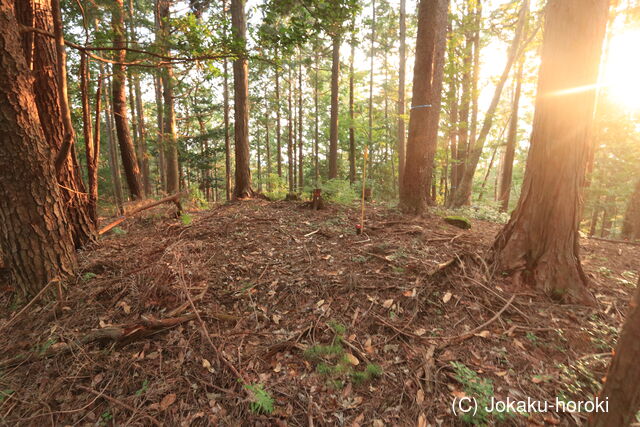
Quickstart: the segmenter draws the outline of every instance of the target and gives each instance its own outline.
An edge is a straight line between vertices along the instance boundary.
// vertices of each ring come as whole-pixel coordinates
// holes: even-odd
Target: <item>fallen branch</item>
[[[602,241],[617,244],[626,244],[634,246],[640,246],[640,242],[623,240],[619,240],[602,238],[591,236],[589,236],[588,239]]]
[[[178,193],[173,195],[153,202],[136,208],[126,213],[122,216],[116,220],[99,230],[100,236],[123,222],[127,219],[142,211],[146,210],[164,203],[173,202],[176,206],[178,210],[178,215],[180,215],[182,211],[182,207],[180,202],[180,198],[185,193]]]

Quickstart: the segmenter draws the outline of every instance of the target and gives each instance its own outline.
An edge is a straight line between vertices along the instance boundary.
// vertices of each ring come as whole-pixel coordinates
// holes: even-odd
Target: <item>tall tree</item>
[[[338,175],[338,139],[339,91],[340,57],[341,33],[332,34],[332,57],[331,80],[331,96],[330,119],[329,153],[329,162],[328,179],[336,179]]]
[[[397,141],[398,167],[399,174],[398,179],[399,185],[402,185],[404,175],[405,161],[405,122],[404,118],[405,112],[405,90],[406,68],[406,0],[400,0],[399,25],[399,58],[398,97],[397,112],[398,116],[397,131]]]
[[[351,47],[349,61],[349,120],[350,118],[349,127],[349,179],[352,184],[355,183],[356,175],[356,153],[355,130],[354,98],[355,83],[354,72],[354,64],[356,40],[355,33],[355,22],[352,22],[352,32],[350,45]]]
[[[163,93],[163,140],[166,181],[166,189],[169,194],[173,194],[179,191],[180,181],[178,146],[176,130],[176,120],[175,116],[173,67],[170,61],[166,61],[161,73]],[[170,8],[173,0],[157,0],[157,13],[160,32],[162,49],[165,55],[169,55],[170,13]]]
[[[67,98],[66,81],[66,64],[63,68],[67,55],[59,55],[58,50],[63,48],[51,38],[37,33],[34,38],[24,31],[22,37],[24,53],[28,68],[32,70],[34,95],[41,126],[50,150],[56,154],[68,150],[63,157],[56,156],[63,160],[57,174],[57,180],[61,187],[62,198],[67,210],[67,217],[72,225],[72,232],[76,247],[80,247],[95,237],[95,226],[89,211],[89,201],[85,194],[85,189],[75,154],[74,145],[70,143],[73,138],[73,129],[67,130],[70,125],[67,121],[68,104],[59,101]],[[53,33],[56,27],[60,27],[58,38],[62,38],[59,4],[53,4],[51,0],[42,0],[36,3],[26,1],[16,2],[16,13],[20,24],[29,26],[48,33]],[[65,141],[71,144],[65,149]],[[54,12],[58,18],[54,20]]]
[[[501,76],[496,86],[491,103],[485,115],[482,128],[476,141],[470,141],[470,148],[462,176],[454,194],[451,203],[452,207],[460,207],[469,203],[471,195],[474,175],[486,141],[492,126],[495,113],[501,98],[502,91],[510,73],[511,68],[518,56],[522,51],[522,43],[529,7],[529,0],[525,0],[520,10],[514,38],[509,49],[507,56],[507,60]]]
[[[511,274],[515,285],[525,283],[545,291],[556,298],[571,302],[591,303],[593,298],[586,289],[588,280],[580,263],[578,233],[586,166],[590,148],[598,73],[609,4],[609,0],[550,0],[546,9],[545,29],[531,142],[523,186],[518,204],[508,223],[498,235],[492,249],[491,259],[497,270]]]
[[[238,56],[233,62],[234,86],[234,110],[235,114],[234,127],[235,157],[235,184],[233,196],[237,199],[252,197],[254,193],[251,187],[250,158],[249,151],[249,136],[248,121],[249,117],[248,100],[248,64],[246,54],[246,27],[245,0],[231,0],[232,32],[239,48]]]
[[[521,60],[515,75],[515,85],[514,94],[508,133],[500,182],[499,199],[501,205],[500,210],[505,213],[508,209],[510,198],[514,160],[518,128],[519,108],[521,92],[523,68],[523,61]]]
[[[125,64],[127,43],[125,36],[124,23],[124,11],[123,0],[115,0],[112,10],[113,45],[116,50],[116,58],[118,63],[114,64],[112,84],[112,104],[119,146],[128,187],[133,199],[144,199],[144,193],[140,171],[129,126],[126,92],[126,68]]]
[[[25,296],[34,296],[50,281],[56,278],[62,280],[74,273],[76,262],[72,233],[66,224],[67,219],[54,168],[54,155],[47,143],[40,121],[30,74],[20,37],[20,27],[15,15],[14,6],[12,0],[0,0],[0,92],[0,131],[4,139],[0,147],[0,245],[0,249],[10,269],[13,281]]]
[[[231,200],[231,151],[230,136],[229,103],[228,62],[226,57],[223,62],[223,98],[224,130],[225,152],[225,183],[226,199],[227,201]],[[223,0],[222,5],[222,9],[224,25],[224,34],[226,37],[227,21],[227,12],[226,8],[227,2]]]
[[[418,9],[418,30],[414,70],[412,107],[410,112],[409,133],[407,143],[406,164],[403,182],[400,188],[400,206],[403,211],[416,214],[422,213],[426,206],[431,182],[439,122],[447,23],[448,0],[421,0]]]

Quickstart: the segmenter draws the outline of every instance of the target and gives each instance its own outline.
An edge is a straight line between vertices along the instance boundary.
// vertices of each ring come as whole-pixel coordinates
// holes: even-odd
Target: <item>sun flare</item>
[[[603,71],[603,89],[611,98],[616,103],[623,109],[638,111],[640,110],[640,57],[637,53],[640,43],[640,29],[632,29],[617,34],[613,34],[611,38]]]

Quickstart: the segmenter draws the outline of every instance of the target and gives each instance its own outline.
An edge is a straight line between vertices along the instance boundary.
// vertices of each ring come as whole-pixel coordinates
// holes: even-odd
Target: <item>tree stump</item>
[[[321,189],[314,189],[313,192],[312,196],[311,209],[314,210],[319,210],[324,208],[324,203],[323,199],[321,195]]]

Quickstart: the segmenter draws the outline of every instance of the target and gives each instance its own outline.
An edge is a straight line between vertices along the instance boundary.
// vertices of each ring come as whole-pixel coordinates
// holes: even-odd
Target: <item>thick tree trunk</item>
[[[167,63],[163,68],[161,73],[163,92],[163,137],[166,184],[167,193],[174,194],[178,192],[180,187],[180,179],[178,145],[176,131],[176,124],[173,85],[174,85],[173,70],[171,63]],[[162,46],[165,54],[169,53],[168,41],[170,30],[169,26],[170,8],[172,0],[158,0],[157,5]]]
[[[418,12],[418,34],[416,44],[416,56],[414,68],[413,95],[407,144],[405,173],[400,192],[400,208],[407,213],[421,214],[426,207],[431,183],[440,112],[443,71],[449,0],[421,0]]]
[[[638,362],[638,354],[640,354],[640,281],[627,313],[626,318],[606,379],[603,390],[598,397],[600,400],[608,402],[608,411],[595,413],[586,424],[590,427],[628,426],[634,422],[640,405],[640,366]]]
[[[399,23],[399,68],[398,91],[398,98],[397,111],[398,115],[397,132],[398,175],[398,181],[400,187],[403,181],[405,166],[405,133],[406,133],[404,116],[405,114],[405,91],[406,69],[406,0],[400,0]]]
[[[515,286],[522,282],[543,290],[557,299],[577,303],[593,303],[593,298],[586,289],[587,281],[579,260],[579,225],[586,164],[590,148],[598,72],[608,12],[608,0],[549,0],[546,11],[546,22],[531,143],[521,195],[517,206],[509,222],[497,237],[492,249],[491,260],[498,271],[513,275]],[[586,89],[575,92],[575,87]]]
[[[246,46],[246,29],[245,0],[231,0],[232,25],[233,35],[243,50],[238,58],[233,61],[234,85],[234,106],[235,116],[234,127],[235,157],[235,186],[233,195],[235,199],[249,198],[254,195],[251,185],[248,121],[249,117],[248,98],[248,64],[244,50]]]
[[[63,148],[66,133],[63,123],[63,111],[59,102],[61,92],[59,88],[61,73],[58,63],[56,47],[53,38],[38,34],[32,37],[23,32],[23,45],[25,56],[29,61],[26,65],[32,70],[33,80],[33,88],[36,98],[36,105],[41,125],[50,150],[55,153],[60,153]],[[65,159],[57,175],[64,203],[67,210],[67,217],[71,224],[74,242],[78,248],[94,238],[96,230],[88,210],[88,199],[75,155],[72,151]],[[15,3],[20,24],[32,26],[52,34],[54,27],[53,13],[51,0],[42,0],[37,2],[23,1]]]
[[[331,97],[330,126],[329,157],[328,161],[329,165],[328,174],[328,179],[335,179],[338,175],[338,139],[339,89],[340,59],[340,50],[341,38],[339,34],[332,35],[332,60],[331,83]]]
[[[72,233],[67,224],[66,210],[56,180],[54,165],[54,155],[47,143],[40,122],[31,78],[21,43],[19,24],[14,13],[13,1],[0,0],[0,25],[2,41],[0,45],[0,106],[0,132],[3,138],[0,148],[0,235],[0,250],[10,269],[12,278],[17,288],[27,297],[35,295],[50,281],[57,278],[63,280],[74,273],[76,263]]]
[[[634,192],[629,200],[626,211],[622,228],[622,237],[631,240],[640,239],[640,179],[635,188]]]
[[[469,203],[471,195],[474,175],[486,141],[490,131],[495,113],[499,103],[504,86],[507,80],[512,66],[521,50],[522,41],[529,7],[529,0],[525,0],[519,14],[518,22],[514,38],[508,52],[507,60],[502,74],[495,89],[492,101],[485,115],[483,125],[477,140],[470,148],[460,183],[457,187],[452,199],[452,207],[457,208]]]
[[[115,125],[121,154],[122,162],[129,190],[134,199],[144,199],[144,193],[141,178],[134,146],[131,136],[129,125],[126,92],[126,66],[119,64],[114,64],[113,69],[112,92],[113,90],[113,109],[115,120]],[[123,0],[116,0],[112,18],[113,40],[114,48],[116,48],[116,59],[121,63],[126,61],[126,40],[124,32],[124,19]]]
[[[499,198],[501,205],[500,210],[505,213],[509,206],[513,169],[518,127],[519,109],[523,68],[523,63],[521,60],[516,75],[516,79],[515,90],[512,107],[511,117],[509,127],[500,183]]]

